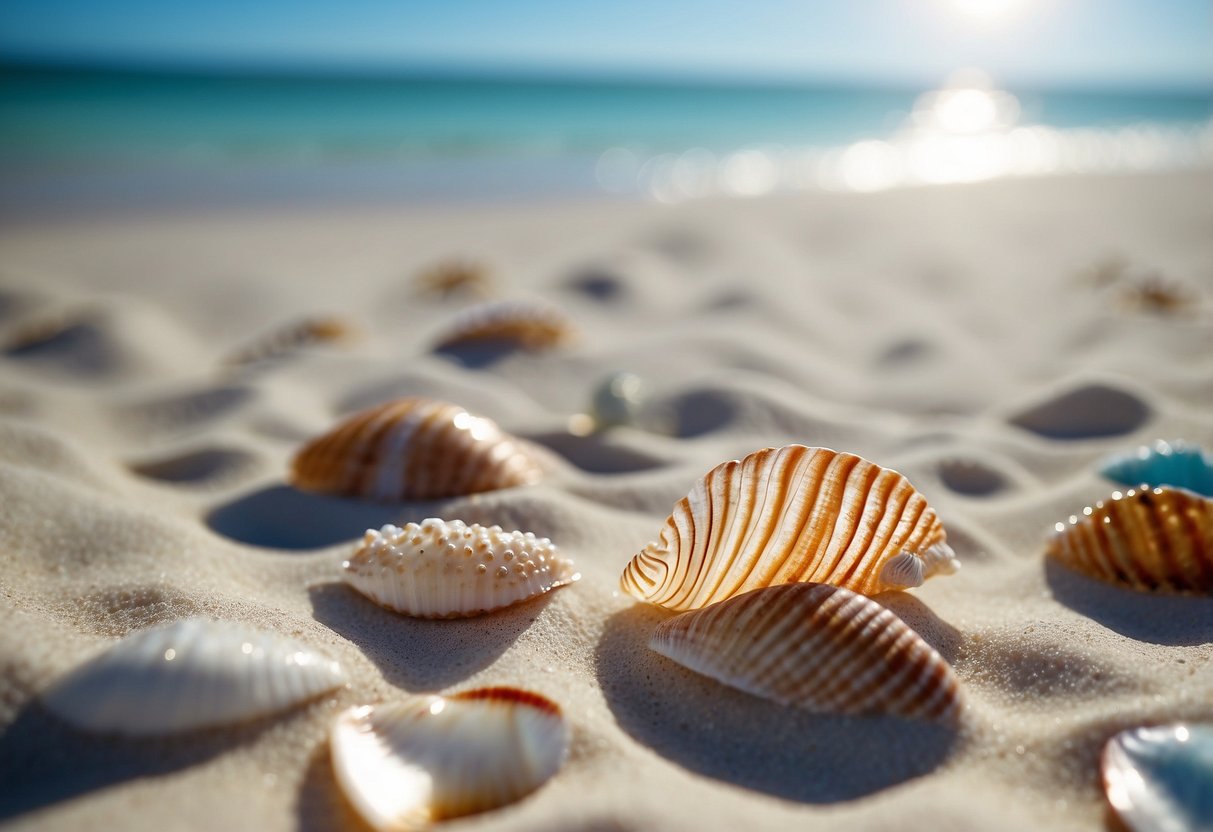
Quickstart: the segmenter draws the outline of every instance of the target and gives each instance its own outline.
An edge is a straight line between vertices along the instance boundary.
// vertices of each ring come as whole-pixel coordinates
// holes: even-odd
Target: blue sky
[[[0,55],[250,67],[485,69],[610,74],[935,83],[958,67],[977,66],[1005,84],[1182,86],[1213,88],[1213,5],[1206,0],[621,0],[591,4],[574,0],[211,0],[191,4],[166,0],[7,0],[0,4]]]

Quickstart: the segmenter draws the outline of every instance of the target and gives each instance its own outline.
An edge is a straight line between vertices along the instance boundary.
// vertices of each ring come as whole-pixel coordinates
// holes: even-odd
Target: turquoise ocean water
[[[625,169],[604,185],[616,191],[646,191],[645,165],[673,164],[682,158],[714,173],[734,155],[758,149],[782,172],[791,158],[904,134],[921,107],[923,90],[817,86],[612,82],[587,80],[432,77],[270,77],[8,67],[0,72],[0,205],[8,215],[26,206],[103,203],[116,199],[163,201],[308,197],[312,196],[422,199],[447,196],[514,197],[524,194],[592,193],[603,188],[603,159]],[[1202,142],[1213,114],[1213,94],[1186,92],[1008,90],[1015,103],[1014,124],[1042,126],[1054,131],[1164,130]]]

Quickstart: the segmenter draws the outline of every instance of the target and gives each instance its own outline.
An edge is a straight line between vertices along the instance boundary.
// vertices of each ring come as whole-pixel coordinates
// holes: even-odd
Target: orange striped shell
[[[347,339],[355,332],[355,328],[343,319],[332,317],[317,317],[302,320],[279,328],[264,335],[229,355],[223,362],[228,367],[239,367],[257,364],[282,358],[289,354],[316,344],[335,342]]]
[[[868,595],[916,586],[933,575],[954,572],[958,565],[938,516],[904,476],[849,453],[792,445],[758,451],[742,459],[723,463],[707,474],[674,508],[659,538],[632,559],[622,575],[621,587],[636,598],[676,610],[696,609],[757,588],[793,582],[831,583]]]
[[[541,350],[569,342],[574,336],[574,326],[563,312],[551,304],[530,300],[507,300],[488,302],[472,307],[457,315],[436,341],[436,349],[446,349],[471,343],[487,341],[509,343],[530,350]]]
[[[1213,593],[1213,501],[1185,489],[1163,486],[1114,492],[1110,500],[1100,502],[1069,518],[1069,523],[1058,522],[1048,544],[1047,553],[1070,567],[1098,579],[1142,590]]]
[[[696,611],[685,612],[659,624],[649,643],[654,650],[695,671],[752,694],[784,704],[824,713],[855,714],[886,713],[912,718],[948,720],[957,716],[961,708],[960,684],[944,659],[905,623],[878,602],[840,587],[819,584],[797,583],[755,590]]]
[[[507,435],[490,419],[474,416],[458,405],[421,398],[402,398],[356,413],[327,433],[307,443],[293,459],[290,481],[302,490],[389,501],[444,498],[535,483],[542,477],[542,467],[521,441]]]

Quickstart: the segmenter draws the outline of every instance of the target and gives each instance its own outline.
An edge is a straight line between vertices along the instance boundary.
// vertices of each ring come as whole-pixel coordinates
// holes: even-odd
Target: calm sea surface
[[[646,168],[686,161],[683,179],[714,178],[733,155],[758,150],[779,170],[766,179],[781,186],[790,154],[812,154],[906,134],[922,104],[922,90],[886,90],[843,87],[742,86],[420,78],[281,78],[9,69],[0,72],[0,200],[8,213],[22,202],[102,199],[118,190],[142,199],[194,193],[206,198],[232,192],[288,197],[312,192],[410,199],[447,195],[494,196],[615,190],[647,190]],[[1213,95],[1187,93],[1010,91],[1016,111],[997,128],[1032,125],[1059,131],[1163,130],[1207,143]],[[603,182],[603,159],[611,163],[612,182]]]

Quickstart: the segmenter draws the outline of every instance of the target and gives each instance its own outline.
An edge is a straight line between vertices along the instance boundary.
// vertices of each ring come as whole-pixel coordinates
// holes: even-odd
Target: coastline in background
[[[814,188],[867,191],[912,184],[974,181],[1012,175],[1199,167],[1213,162],[1213,94],[1196,91],[1094,90],[1001,90],[980,72],[960,72],[935,91],[835,86],[760,85],[521,78],[261,76],[10,66],[0,70],[0,211],[5,217],[113,208],[330,199],[413,201],[618,193],[672,201],[718,194],[740,196]]]

